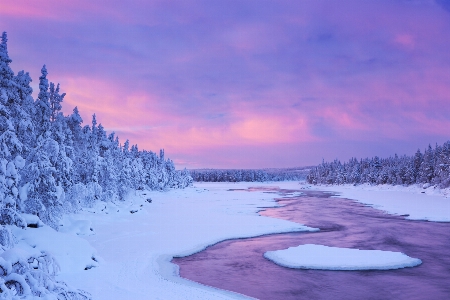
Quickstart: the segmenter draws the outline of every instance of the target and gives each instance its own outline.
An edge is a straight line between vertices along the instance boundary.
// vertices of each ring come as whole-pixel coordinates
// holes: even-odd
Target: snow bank
[[[315,190],[332,192],[337,194],[335,197],[351,199],[391,214],[401,215],[412,220],[423,220],[439,222],[450,222],[450,188],[444,189],[440,189],[434,186],[413,185],[409,186],[375,185],[370,185],[366,184],[354,186],[349,184],[343,185],[311,185],[303,181],[301,182],[279,182],[275,183],[278,187],[285,189]]]
[[[34,226],[20,228],[13,225],[6,225],[2,227],[3,235],[12,235],[17,242],[0,250],[0,283],[0,299],[91,299],[90,293],[70,287],[63,282],[59,282],[55,278],[60,271],[64,273],[83,272],[87,267],[98,266],[95,251],[86,240],[81,239],[74,235],[61,233],[46,225],[40,223],[39,218],[28,215],[24,215],[28,225],[32,224]]]
[[[350,185],[328,186],[313,186],[304,184],[303,188],[335,192],[339,194],[337,197],[355,200],[359,202],[387,212],[392,214],[403,215],[408,219],[415,220],[424,220],[440,222],[450,222],[450,200],[448,190],[442,190],[432,187],[425,188],[415,185],[406,187],[402,186],[381,185],[377,186],[365,185],[360,185],[356,186]]]
[[[43,227],[21,229],[12,225],[10,228],[18,242],[12,250],[15,256],[23,252],[23,257],[32,255],[37,256],[43,252],[49,253],[54,257],[59,265],[61,274],[67,273],[80,272],[84,271],[86,268],[90,268],[98,266],[98,260],[96,250],[85,240],[75,235],[58,232],[48,226],[44,225]],[[6,251],[0,256],[11,255]]]
[[[283,250],[271,251],[265,252],[264,257],[281,266],[291,268],[308,269],[331,270],[386,270],[417,266],[423,262],[419,259],[410,257],[400,252],[396,252],[376,250],[364,250],[324,246],[324,245],[305,244],[296,247],[292,247]]]
[[[90,292],[94,299],[229,299],[249,298],[242,295],[206,286],[178,277],[178,267],[170,262],[173,257],[189,255],[202,250],[208,246],[227,239],[253,237],[266,234],[299,231],[314,231],[318,230],[297,223],[261,216],[257,212],[263,207],[278,206],[273,198],[279,195],[260,192],[236,191],[229,191],[229,189],[247,189],[248,187],[266,185],[257,183],[195,183],[194,187],[181,190],[171,190],[167,192],[145,191],[133,193],[126,202],[104,203],[78,214],[77,219],[89,221],[96,234],[89,236],[75,236],[89,242],[103,259],[99,267],[80,272],[63,273],[58,277],[69,284]],[[152,198],[151,204],[146,200]]]

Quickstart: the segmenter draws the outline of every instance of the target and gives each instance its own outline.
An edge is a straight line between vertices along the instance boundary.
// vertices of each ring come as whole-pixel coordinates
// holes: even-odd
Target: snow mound
[[[62,236],[58,233],[46,225],[41,227],[21,228],[11,225],[6,225],[1,228],[3,240],[12,239],[13,234],[18,243],[6,243],[0,250],[0,299],[81,299],[85,300],[92,299],[91,295],[83,290],[75,289],[63,282],[59,281],[57,277],[61,270],[61,266],[58,262],[56,256],[64,256],[69,248],[73,248],[81,239],[67,243],[70,237]],[[86,256],[86,253],[82,253],[84,247],[77,247],[72,253],[68,253],[68,260],[79,260],[75,255]],[[61,244],[67,244],[64,253],[56,251],[54,255],[49,249],[53,250]],[[38,221],[34,218],[27,218],[28,221]],[[67,263],[61,265],[68,271]],[[68,267],[72,268],[73,264]],[[4,238],[9,235],[10,237]]]
[[[27,225],[27,227],[32,227],[36,228],[43,227],[44,225],[44,224],[39,218],[37,215],[28,214],[22,213],[21,215]]]
[[[64,215],[61,221],[60,222],[59,232],[70,233],[78,235],[83,235],[87,236],[95,234],[91,224],[90,220],[77,219],[75,215]]]
[[[264,253],[264,257],[281,266],[292,268],[307,269],[330,270],[387,270],[418,266],[423,262],[419,259],[410,257],[400,252],[385,251],[379,250],[364,250],[324,246],[324,245],[306,244],[295,247],[291,247],[287,249],[274,251],[269,251]]]
[[[50,253],[58,263],[60,270],[59,274],[78,272],[83,272],[99,265],[98,261],[102,259],[97,256],[96,251],[86,240],[81,238],[74,234],[58,232],[45,224],[43,227],[22,229],[15,227],[10,227],[13,234],[17,241],[14,247],[14,253],[22,253],[19,251],[25,251],[26,254],[30,253],[35,256],[39,255],[41,252]],[[0,256],[4,257],[6,252]],[[14,259],[8,259],[11,261]]]

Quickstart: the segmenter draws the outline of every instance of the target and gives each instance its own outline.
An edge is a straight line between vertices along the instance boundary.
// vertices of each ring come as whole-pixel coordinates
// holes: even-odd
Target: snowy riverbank
[[[337,197],[351,199],[389,213],[404,216],[408,219],[415,220],[425,220],[439,222],[450,222],[450,189],[440,189],[433,186],[425,188],[421,185],[402,186],[382,185],[377,185],[373,186],[368,184],[353,186],[355,185],[317,185],[317,186],[301,183],[300,186],[304,189],[313,189],[338,193]]]

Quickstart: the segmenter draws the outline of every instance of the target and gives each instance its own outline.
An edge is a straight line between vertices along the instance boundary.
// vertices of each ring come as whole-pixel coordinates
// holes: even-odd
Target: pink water
[[[211,286],[236,292],[261,299],[450,299],[450,223],[441,223],[405,220],[403,217],[390,215],[350,200],[335,198],[330,198],[330,193],[307,191],[303,191],[304,196],[278,200],[284,207],[267,209],[259,213],[262,215],[289,220],[321,229],[318,233],[294,233],[270,235],[254,238],[224,241],[196,254],[181,258],[176,258],[172,261],[180,266],[180,275],[185,278]],[[339,247],[400,251],[412,257],[421,259],[423,263],[418,267],[384,271],[328,271],[292,269],[281,267],[265,259],[263,252],[282,249],[302,244],[318,244]],[[289,195],[289,191],[277,190],[281,197]]]

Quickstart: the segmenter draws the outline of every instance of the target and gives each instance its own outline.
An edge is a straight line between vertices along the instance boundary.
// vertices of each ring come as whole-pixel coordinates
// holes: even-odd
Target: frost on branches
[[[74,290],[54,280],[58,265],[48,253],[21,253],[15,250],[15,242],[10,230],[11,226],[23,228],[27,226],[22,214],[34,214],[47,225],[57,230],[63,213],[76,212],[85,207],[90,207],[97,201],[122,201],[129,191],[139,189],[162,190],[169,188],[183,188],[192,184],[192,179],[187,171],[176,171],[172,161],[164,158],[163,150],[159,156],[150,151],[139,151],[137,145],[130,146],[128,139],[122,146],[114,133],[108,134],[93,116],[91,125],[82,126],[83,121],[76,106],[71,115],[64,116],[60,109],[66,93],[60,93],[60,86],[48,81],[46,65],[41,69],[38,98],[34,100],[32,96],[31,79],[28,73],[21,71],[16,76],[10,67],[11,60],[7,50],[7,35],[2,33],[0,48],[0,299],[11,299],[11,297],[57,295],[59,299],[89,299],[88,293]]]

